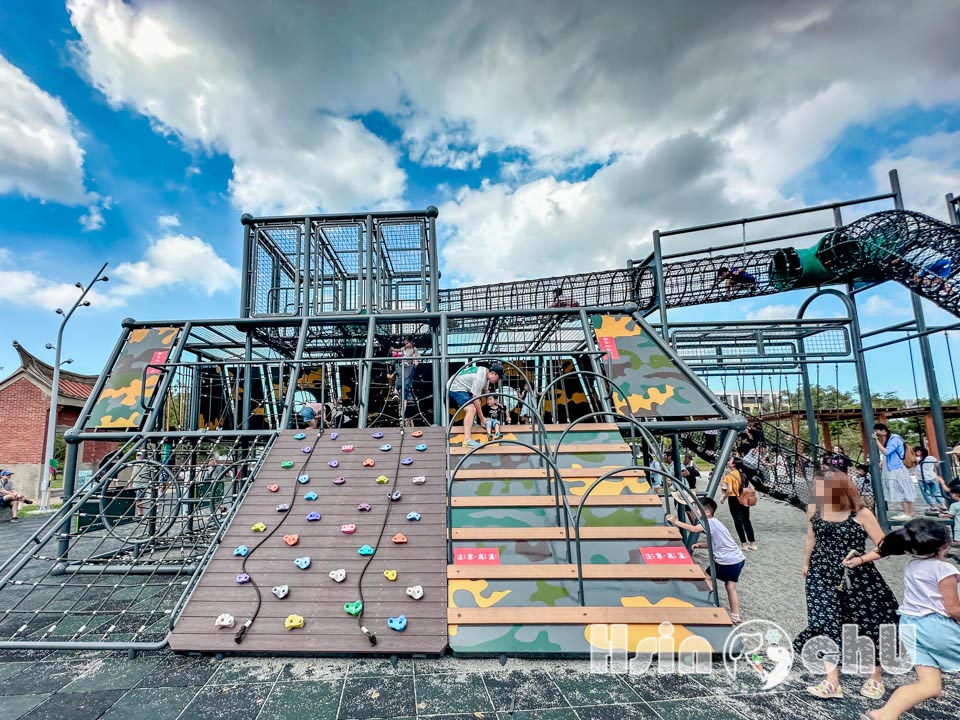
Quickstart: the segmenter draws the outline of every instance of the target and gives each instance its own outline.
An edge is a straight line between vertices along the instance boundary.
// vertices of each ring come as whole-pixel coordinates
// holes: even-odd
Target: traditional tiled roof
[[[59,396],[81,400],[86,400],[90,395],[97,379],[97,375],[85,375],[60,369]],[[21,371],[38,381],[48,388],[52,388],[53,374],[53,366],[44,362],[27,351],[15,340],[12,344],[19,354],[21,363]]]

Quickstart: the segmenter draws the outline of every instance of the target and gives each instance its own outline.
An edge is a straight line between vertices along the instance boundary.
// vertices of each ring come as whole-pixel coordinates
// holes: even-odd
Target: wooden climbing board
[[[397,429],[341,429],[335,440],[330,432],[304,431],[306,438],[297,440],[295,431],[285,431],[278,438],[175,625],[168,642],[178,652],[285,654],[439,654],[447,646],[446,484],[446,438],[442,427]],[[360,599],[358,584],[367,558],[357,552],[364,544],[376,549],[362,580],[363,612],[360,622],[343,607]],[[239,645],[234,640],[237,631],[257,609],[257,585],[262,599],[261,610]],[[234,616],[234,628],[215,628],[216,618],[224,613]],[[297,614],[305,620],[302,628],[285,629],[285,618]],[[406,618],[403,632],[388,628],[389,618]],[[375,647],[359,629],[361,623],[377,636]],[[287,584],[290,593],[280,600],[271,589]],[[242,544],[250,550],[245,563],[234,551]],[[423,597],[414,600],[406,589],[421,586]],[[329,575],[340,568],[347,572],[340,584]],[[310,557],[308,569],[297,568],[296,558]],[[237,576],[245,571],[253,581],[239,585]],[[298,534],[297,545],[289,546],[283,536]],[[261,521],[268,529],[258,533],[251,528]],[[401,499],[392,502],[388,495],[398,489]],[[341,531],[348,524],[357,526],[351,535]],[[397,533],[405,536],[407,543],[392,542]],[[395,581],[384,576],[387,570],[397,571]],[[320,520],[307,521],[311,512],[320,513]],[[299,474],[310,475],[305,485],[298,482]],[[290,505],[287,512],[277,512],[277,504]],[[379,475],[387,476],[388,484],[377,484]],[[304,499],[311,491],[318,496],[313,502]],[[407,520],[410,512],[418,513],[420,520]],[[363,503],[370,504],[370,512],[357,509]],[[413,484],[418,475],[426,479],[422,485]],[[373,459],[374,467],[363,467],[366,459]],[[284,461],[292,461],[293,468],[280,467]],[[413,460],[409,465],[399,464],[405,457]],[[309,455],[302,450],[313,445]]]

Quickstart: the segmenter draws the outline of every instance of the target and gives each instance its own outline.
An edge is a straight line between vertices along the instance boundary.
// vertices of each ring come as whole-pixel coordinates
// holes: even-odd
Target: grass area
[[[19,515],[22,519],[38,513],[39,509],[39,503],[35,503],[31,505],[21,507]],[[58,501],[51,502],[51,509],[56,510],[62,506],[62,502]]]

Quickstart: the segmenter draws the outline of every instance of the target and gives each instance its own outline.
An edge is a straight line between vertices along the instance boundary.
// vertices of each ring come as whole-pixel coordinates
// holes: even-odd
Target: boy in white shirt
[[[710,538],[712,542],[717,581],[724,582],[730,605],[730,616],[735,625],[741,622],[739,611],[739,599],[737,589],[737,583],[745,563],[745,557],[740,547],[733,539],[729,531],[722,522],[714,517],[717,507],[716,501],[706,497],[702,502],[705,510]],[[693,532],[704,533],[703,522],[693,525],[681,522],[672,515],[667,515],[664,520],[669,524]]]

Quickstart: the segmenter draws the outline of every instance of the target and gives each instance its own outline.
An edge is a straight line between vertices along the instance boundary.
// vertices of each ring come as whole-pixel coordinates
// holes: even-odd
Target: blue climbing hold
[[[358,554],[365,556],[370,556],[374,554],[374,550],[369,544],[363,544],[358,550]]]
[[[413,511],[408,513],[406,517],[408,521],[418,521],[421,519],[421,515],[418,513]]]
[[[427,450],[427,445],[422,443],[417,445],[416,444],[415,450],[418,451],[422,452]]]
[[[304,570],[310,567],[311,559],[307,556],[295,558],[294,563],[299,569]]]
[[[301,432],[302,433],[297,433],[294,437],[295,440],[301,440],[305,439],[306,435],[305,434]]]
[[[309,501],[316,501],[318,498],[317,492],[309,491],[304,496],[304,500]]]
[[[305,484],[309,482],[310,478],[309,474],[304,473],[298,476],[297,481],[301,484]]]
[[[380,446],[380,451],[388,452],[388,451],[392,450],[392,445],[388,444],[385,444]]]
[[[234,551],[234,556],[246,557],[248,555],[249,551],[248,547],[244,545],[239,545],[241,546],[236,547]]]
[[[399,615],[401,616],[388,618],[387,624],[389,628],[398,632],[403,632],[407,626],[407,618],[403,615]]]

